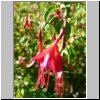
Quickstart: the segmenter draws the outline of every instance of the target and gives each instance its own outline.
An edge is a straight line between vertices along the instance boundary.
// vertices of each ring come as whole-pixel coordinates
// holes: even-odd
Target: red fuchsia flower
[[[28,28],[32,26],[32,23],[30,19],[30,15],[26,15],[24,19],[24,23],[23,24],[24,28]]]
[[[38,33],[38,44],[39,46],[37,55],[30,60],[30,63],[34,63],[33,62],[37,61],[38,65],[38,79],[35,86],[35,90],[37,90],[39,85],[41,86],[39,87],[42,87],[46,85],[46,90],[48,90],[48,86],[50,78],[50,71],[52,70],[54,74],[56,79],[55,84],[54,90],[57,95],[62,96],[64,93],[64,86],[63,73],[63,69],[62,65],[63,59],[61,56],[57,45],[59,41],[65,33],[66,21],[65,19],[64,21],[63,28],[61,30],[59,35],[57,39],[56,39],[55,35],[53,38],[54,42],[52,46],[51,46],[45,50],[43,50],[42,43],[42,33],[41,28],[40,26],[40,31]],[[72,69],[74,70],[71,66],[67,64],[67,66],[68,66]]]
[[[42,41],[40,37],[41,35],[40,36],[41,30],[38,35],[39,37],[38,36],[39,46],[39,50],[36,56],[34,57],[30,60],[30,63],[36,60],[37,60],[38,64],[38,80],[36,84],[35,89],[37,89],[39,84],[40,84],[40,87],[44,87],[42,86],[46,85],[46,91],[48,89],[48,85],[50,77],[50,72],[53,60],[54,60],[55,50],[55,48],[61,38],[63,34],[63,29],[62,29],[58,37],[54,42],[53,45],[45,50],[42,50]],[[46,73],[47,75],[48,73],[47,82],[46,81],[46,75],[47,77]]]
[[[62,63],[64,62],[70,69],[74,71],[76,69],[74,68],[69,64],[67,63],[65,59],[61,56],[57,45],[55,47],[55,53],[53,61],[51,67],[56,79],[54,91],[55,91],[57,95],[62,96],[64,93],[64,85],[63,74],[63,70]],[[53,41],[54,40],[56,40],[56,38],[54,34],[52,36]]]
[[[35,87],[35,91],[36,89],[37,91],[39,84],[41,88],[42,87],[45,85],[46,85],[46,89],[47,91],[50,77],[50,71],[52,66],[57,65],[57,62],[58,64],[60,60],[61,61],[60,53],[59,52],[57,48],[58,48],[57,45],[59,41],[62,37],[64,33],[63,30],[64,32],[64,28],[63,28],[62,28],[58,37],[54,42],[52,46],[51,46],[45,50],[42,50],[42,38],[41,33],[42,35],[41,31],[41,27],[40,30],[38,34],[38,40],[39,50],[36,56],[31,59],[30,62],[31,63],[35,61],[36,59],[38,63],[38,79]],[[62,72],[62,68],[61,65],[62,67],[62,62],[60,62],[60,65],[56,68],[58,69],[60,69],[55,72],[54,70],[52,71],[56,73],[55,74],[56,78],[55,91],[58,95],[62,95],[63,93],[64,88],[62,87],[65,85],[61,85],[61,86],[56,83],[62,84],[63,82]],[[46,73],[47,75],[48,73],[47,82],[46,81],[46,75],[47,77]],[[64,26],[65,28],[65,26],[66,25],[64,21]],[[54,69],[56,69],[55,67]],[[58,61],[55,61],[56,60]]]
[[[45,62],[44,57],[40,57],[42,58],[37,59],[38,67],[38,79],[36,83],[35,90],[37,90],[39,85],[41,86],[39,87],[43,87],[46,83],[46,81],[45,77],[46,79],[45,71],[44,60]],[[38,33],[38,42],[39,48],[38,46],[38,51],[37,55],[38,55],[43,51],[42,48],[43,48],[42,45],[42,35],[41,26],[40,29]],[[31,62],[35,61],[31,59],[31,61],[29,62]]]
[[[57,95],[62,96],[64,93],[64,86],[63,73],[62,61],[63,63],[62,59],[63,60],[61,56],[57,45],[55,47],[55,51],[54,60],[53,58],[52,66],[51,67],[56,79],[55,83],[55,87],[54,90]],[[53,32],[52,39],[55,40],[56,40],[56,38]]]
[[[55,91],[57,95],[62,96],[64,93],[64,87],[63,74],[62,60],[62,58],[59,51],[57,44],[55,47],[55,53],[54,58],[52,64],[51,68],[52,66],[52,70],[54,74],[56,79],[54,91]]]
[[[52,49],[50,48],[46,49],[48,50],[43,51],[42,48],[42,32],[40,27],[40,31],[38,33],[38,42],[39,48],[38,52],[36,56],[30,60],[30,63],[34,62],[36,59],[38,63],[38,79],[36,83],[35,90],[37,90],[39,85],[41,86],[39,87],[44,87],[42,86],[46,85],[46,91],[48,89],[48,85],[50,76],[50,63],[52,62],[50,62],[52,58],[52,54],[51,56],[52,52],[53,51],[48,49]],[[46,83],[46,79],[47,77],[47,81]],[[49,51],[49,53],[47,52]]]
[[[54,36],[54,40],[55,40],[53,44],[53,45],[48,48],[45,50],[42,49],[42,36],[41,27],[40,30],[38,33],[38,40],[39,50],[36,56],[31,59],[30,62],[31,63],[35,61],[36,59],[38,63],[38,79],[36,83],[35,90],[37,90],[39,85],[41,86],[39,87],[44,87],[42,86],[46,85],[46,90],[48,90],[48,86],[50,77],[50,74],[51,68],[54,74],[56,79],[54,91],[55,91],[57,95],[62,96],[64,93],[64,86],[63,73],[63,69],[62,64],[63,60],[61,56],[57,45],[59,41],[62,37],[64,34],[64,29],[66,25],[64,21],[64,26],[61,30],[59,35],[57,39],[56,40]]]

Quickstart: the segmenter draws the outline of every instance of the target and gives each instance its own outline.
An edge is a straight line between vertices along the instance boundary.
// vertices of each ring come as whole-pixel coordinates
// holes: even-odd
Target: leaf
[[[61,21],[58,20],[58,21],[55,26],[55,29],[58,35],[60,32],[61,27],[62,29],[62,25]]]
[[[66,26],[66,31],[67,37],[66,35],[67,39],[68,39],[70,35],[71,31],[71,27],[69,23],[67,21]]]
[[[53,21],[54,23],[54,27],[58,35],[60,32],[61,27],[62,29],[62,25],[61,21],[54,16],[53,16],[49,18],[48,22],[45,27],[46,28],[49,24],[50,30],[52,26],[51,25]]]
[[[71,52],[69,47],[68,52],[68,63],[69,65],[70,61]]]
[[[18,88],[16,94],[16,98],[20,98],[21,97],[21,93],[20,88]]]
[[[55,9],[55,7],[50,7],[47,11],[44,16],[45,21],[47,21],[47,19],[51,12],[53,12]]]
[[[74,48],[71,48],[72,51],[74,55],[76,54]]]
[[[57,2],[56,5],[60,6],[61,4],[61,2]]]
[[[69,5],[71,3],[68,2],[64,2],[65,5]]]
[[[57,22],[57,18],[55,16],[51,16],[48,20],[48,21],[51,25],[53,21],[55,23],[56,20]]]
[[[69,16],[70,10],[70,4],[67,4],[66,6],[67,18]]]

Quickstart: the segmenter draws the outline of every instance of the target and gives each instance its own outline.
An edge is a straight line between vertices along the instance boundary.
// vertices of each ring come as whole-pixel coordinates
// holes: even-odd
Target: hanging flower
[[[56,94],[60,96],[64,94],[64,87],[63,74],[62,62],[62,58],[59,51],[57,44],[55,47],[55,54],[51,64],[51,67],[56,79],[55,84],[54,90]]]
[[[56,38],[54,34],[52,35],[53,37],[54,42],[53,42],[52,46],[51,46],[48,48],[44,50],[43,51],[42,36],[42,32],[41,27],[40,25],[40,29],[38,33],[38,51],[35,57],[34,57],[30,60],[30,64],[26,67],[30,67],[35,63],[33,62],[37,61],[38,67],[38,77],[35,87],[34,91],[35,90],[37,90],[39,86],[42,88],[45,86],[46,86],[46,90],[47,92],[50,78],[50,73],[52,69],[53,74],[54,73],[56,81],[55,79],[55,85],[54,90],[57,95],[62,96],[64,93],[64,86],[63,73],[63,69],[62,65],[63,59],[60,54],[59,49],[57,43],[58,45],[59,40],[63,37],[65,38],[65,34],[66,34],[65,30],[66,24],[66,20],[67,19],[63,20],[64,21],[63,28],[61,30],[59,36],[58,34],[58,38]],[[25,28],[28,24],[28,20],[26,20],[26,24],[24,23],[26,25]],[[65,39],[62,41],[65,42]],[[68,63],[67,65],[69,66]]]
[[[30,64],[31,63],[36,60],[37,60],[38,64],[38,78],[35,88],[36,91],[38,88],[39,83],[41,88],[42,87],[45,85],[46,85],[46,90],[48,90],[48,86],[50,75],[51,66],[51,62],[53,57],[53,50],[55,50],[51,47],[47,49],[42,51],[39,51],[37,55],[30,60]],[[47,81],[46,83],[46,79],[47,77]]]
[[[44,64],[44,57],[39,58],[41,59],[37,59],[38,67],[38,79],[35,86],[35,91],[36,89],[37,91],[39,84],[41,88],[45,85],[46,81],[45,80],[45,73],[44,75],[45,71],[45,68],[43,62]],[[42,35],[41,26],[40,29],[38,33],[38,51],[37,55],[39,55],[42,51],[42,47],[43,49],[42,44]],[[32,62],[33,62],[33,60],[29,61]]]
[[[32,23],[30,19],[30,14],[29,14],[25,16],[23,26],[25,27],[23,28],[28,28],[32,26]]]
[[[46,90],[48,90],[48,85],[50,77],[50,72],[51,68],[52,64],[51,66],[53,59],[54,61],[55,48],[61,38],[63,34],[62,29],[58,37],[54,42],[52,46],[51,46],[45,50],[42,50],[42,42],[41,29],[38,34],[38,38],[39,50],[36,56],[31,59],[30,62],[31,63],[36,60],[37,60],[38,64],[38,78],[35,88],[36,91],[38,88],[39,83],[41,88],[42,87],[45,85],[46,85]],[[46,80],[46,76],[47,78],[47,83]]]
[[[57,95],[62,96],[64,93],[64,86],[63,73],[62,61],[63,63],[62,59],[63,60],[61,56],[57,45],[55,47],[55,53],[54,58],[52,64],[51,68],[52,66],[52,70],[54,74],[56,79],[55,84],[54,90]],[[52,40],[55,41],[56,39],[56,37],[53,31]]]
[[[50,75],[51,69],[54,74],[56,79],[55,84],[54,90],[57,95],[62,96],[64,93],[64,86],[63,73],[63,69],[62,65],[63,59],[60,54],[59,50],[58,45],[57,45],[59,41],[64,35],[65,34],[66,20],[64,20],[63,28],[61,29],[60,34],[59,33],[57,40],[54,34],[52,35],[54,35],[53,38],[54,42],[53,42],[52,46],[51,46],[48,48],[44,50],[43,51],[42,42],[42,35],[41,26],[39,31],[38,34],[38,51],[37,55],[30,60],[30,63],[32,63],[36,61],[37,61],[38,65],[38,79],[35,86],[35,90],[37,90],[39,85],[41,88],[45,86],[46,86],[46,90],[48,90],[48,86],[50,78]]]
[[[42,50],[42,36],[41,27],[40,30],[38,33],[38,41],[39,49],[37,55],[30,60],[30,63],[35,62],[33,61],[37,60],[38,66],[38,79],[36,83],[35,90],[37,90],[39,85],[40,85],[41,89],[45,84],[46,86],[46,91],[48,89],[48,85],[50,76],[50,68],[51,70],[50,66],[52,65],[50,65],[53,53],[53,48],[51,48],[51,47],[46,50]],[[47,83],[46,81],[47,78]]]

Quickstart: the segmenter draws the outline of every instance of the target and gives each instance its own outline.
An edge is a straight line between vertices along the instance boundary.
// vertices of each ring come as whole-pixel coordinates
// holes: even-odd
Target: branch
[[[64,59],[63,58],[63,62],[72,70],[77,72],[77,71],[72,65],[68,64],[68,61]]]
[[[32,61],[31,63],[26,65],[26,68],[29,68],[33,66],[35,62],[36,61]]]

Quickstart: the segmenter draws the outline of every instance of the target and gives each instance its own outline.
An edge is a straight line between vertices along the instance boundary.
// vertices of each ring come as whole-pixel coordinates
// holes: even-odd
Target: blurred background
[[[46,92],[44,88],[40,89],[35,92],[34,93],[34,89],[37,79],[38,75],[38,71],[37,64],[36,62],[31,68],[26,68],[23,66],[27,63],[28,64],[30,59],[37,54],[38,48],[37,42],[39,26],[39,23],[43,21],[45,12],[47,11],[49,7],[53,6],[57,3],[60,3],[58,2],[14,2],[13,8],[14,10],[14,97],[17,98],[61,98],[54,93],[54,88],[55,78],[53,74],[51,73],[48,91]],[[68,62],[78,71],[72,71],[68,66],[63,64],[64,72],[64,79],[65,89],[64,95],[60,97],[63,98],[85,98],[86,96],[86,2],[68,2],[70,6],[70,10],[68,19],[67,20],[70,24],[71,28],[71,32],[68,39],[66,41],[66,48],[62,50],[60,49],[61,54],[64,58],[68,60]],[[48,47],[52,44],[51,33],[50,29],[44,31],[43,34],[43,47],[44,49]],[[30,14],[30,18],[32,25],[30,28],[24,28],[23,25],[25,16],[27,15]],[[23,64],[20,63],[20,60],[22,60]],[[62,43],[59,43],[59,48],[61,44]],[[63,3],[67,3],[65,2],[60,2]]]

